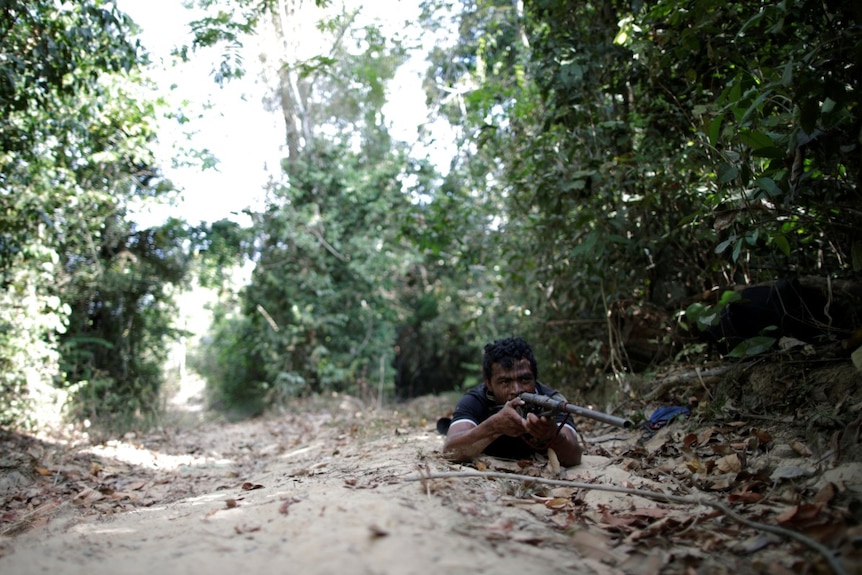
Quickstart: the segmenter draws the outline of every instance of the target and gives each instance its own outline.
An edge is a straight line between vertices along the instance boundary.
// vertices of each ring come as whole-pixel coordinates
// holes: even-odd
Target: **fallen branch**
[[[743,370],[753,364],[749,363],[747,364],[737,364],[720,366],[715,368],[704,370],[697,368],[693,371],[668,376],[654,382],[658,384],[656,388],[644,395],[644,401],[651,401],[661,396],[665,393],[679,384],[695,380],[700,380],[701,384],[712,383],[712,381],[730,372],[737,370]]]
[[[459,472],[445,472],[406,477],[404,481],[423,481],[438,479],[463,478],[486,478],[509,479],[580,489],[604,491],[639,496],[663,502],[693,505],[704,505],[714,508],[735,521],[752,528],[772,533],[801,542],[821,554],[830,566],[835,575],[848,575],[832,551],[822,544],[799,532],[777,526],[756,522],[743,517],[721,502],[705,498],[687,497],[637,489],[620,487],[613,485],[593,484],[564,480],[560,480],[509,473],[485,471],[461,471]]]

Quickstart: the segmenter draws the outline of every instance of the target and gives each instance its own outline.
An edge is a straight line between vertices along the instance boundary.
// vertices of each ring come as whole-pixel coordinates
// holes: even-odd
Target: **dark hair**
[[[492,364],[498,364],[507,369],[512,367],[516,361],[523,359],[528,359],[534,377],[538,378],[537,363],[532,350],[528,343],[522,337],[509,337],[511,338],[500,339],[486,345],[484,349],[483,366],[483,375],[485,380],[490,380],[492,372]]]

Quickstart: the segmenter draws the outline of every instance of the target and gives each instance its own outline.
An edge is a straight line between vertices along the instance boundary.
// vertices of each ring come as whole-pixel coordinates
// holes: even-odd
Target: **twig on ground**
[[[700,368],[696,368],[696,372],[700,383],[703,388],[706,392],[709,398],[710,402],[714,402],[714,397],[706,384],[702,375]]]
[[[631,488],[618,487],[614,485],[594,484],[529,476],[520,474],[486,471],[460,471],[458,472],[443,472],[406,477],[404,481],[426,481],[435,479],[482,478],[511,479],[579,489],[596,490],[639,496],[665,502],[692,505],[702,505],[714,508],[733,520],[752,528],[772,533],[801,542],[821,554],[830,566],[835,575],[848,575],[832,551],[822,544],[807,536],[796,531],[777,526],[752,521],[738,514],[725,504],[712,499],[680,496]]]
[[[23,514],[21,517],[0,529],[0,537],[14,536],[22,533],[30,529],[37,520],[54,512],[64,507],[69,501],[58,502],[54,501],[50,501]]]

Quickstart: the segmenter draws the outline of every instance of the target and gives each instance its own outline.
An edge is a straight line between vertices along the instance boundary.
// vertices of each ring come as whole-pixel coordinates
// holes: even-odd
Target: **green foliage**
[[[224,219],[208,224],[203,223],[190,231],[192,238],[193,248],[198,254],[197,276],[198,280],[203,287],[218,289],[223,294],[227,293],[231,288],[232,279],[231,274],[237,267],[242,265],[244,256],[251,251],[252,230],[242,228],[235,222]]]
[[[265,400],[269,387],[263,378],[265,374],[257,362],[259,358],[255,353],[256,341],[253,336],[254,328],[250,318],[226,314],[223,310],[229,306],[224,305],[214,318],[210,333],[193,356],[189,366],[206,378],[209,407],[242,416],[259,414],[265,407]]]
[[[314,152],[291,164],[289,184],[274,188],[270,193],[276,199],[264,213],[253,214],[255,268],[250,285],[242,291],[242,315],[223,318],[212,343],[223,352],[218,354],[211,371],[222,374],[213,383],[215,396],[229,408],[262,402],[264,396],[281,397],[303,393],[342,390],[368,380],[376,372],[381,356],[387,356],[395,335],[392,326],[396,313],[391,304],[398,281],[409,262],[402,259],[403,249],[396,235],[401,226],[395,218],[406,212],[405,201],[397,185],[401,162],[398,154],[373,162],[341,146],[318,142]],[[241,352],[244,361],[237,363],[234,351]]]
[[[153,411],[157,408],[167,341],[179,336],[172,327],[176,309],[173,303],[174,290],[182,286],[189,268],[189,255],[183,244],[188,234],[183,221],[170,220],[158,228],[137,230],[117,215],[104,222],[101,228],[99,251],[88,255],[79,254],[66,258],[67,286],[64,297],[71,309],[67,332],[60,340],[61,365],[72,394],[70,413],[75,420],[86,418],[113,428],[146,424]]]
[[[740,301],[742,297],[738,292],[729,290],[722,293],[721,297],[716,305],[710,305],[699,302],[693,303],[686,308],[685,313],[683,327],[689,330],[707,331],[719,324],[722,311],[725,307],[732,303]]]
[[[73,412],[86,416],[151,411],[155,403],[157,365],[170,310],[166,308],[166,284],[182,275],[169,261],[176,260],[181,226],[133,233],[124,216],[130,198],[157,196],[162,189],[151,162],[153,103],[140,95],[147,82],[138,75],[139,46],[131,41],[132,23],[122,14],[100,2],[57,3],[41,2],[6,2],[0,21],[5,56],[0,63],[0,137],[4,140],[0,157],[0,327],[0,363],[4,373],[0,395],[0,425],[55,423],[54,416],[40,410],[49,407],[56,411],[64,399],[57,389],[73,383],[79,399]],[[98,405],[81,398],[98,398]]]
[[[643,23],[653,30],[672,10],[702,41],[692,40],[692,51],[663,50],[664,42],[650,42],[649,51],[664,70],[660,76],[677,83],[694,82],[688,97],[696,138],[707,152],[716,177],[704,205],[696,214],[696,220],[707,224],[711,218],[722,237],[716,252],[728,256],[732,269],[749,276],[751,265],[812,274],[824,265],[840,276],[853,271],[849,263],[853,240],[851,229],[859,226],[858,215],[849,207],[859,202],[859,157],[841,151],[858,138],[858,75],[855,71],[862,48],[850,30],[857,17],[849,7],[840,3],[824,11],[821,5],[808,2],[782,3],[765,7],[753,2],[736,4],[725,10],[722,5],[708,6],[706,11],[680,16],[671,3],[659,6],[647,13]],[[811,257],[817,245],[821,257]]]
[[[14,150],[26,154],[34,152],[32,137],[38,135],[39,125],[20,115],[18,123],[12,121],[16,114],[26,114],[38,109],[53,109],[66,98],[75,97],[83,90],[92,90],[99,73],[117,73],[130,70],[137,62],[137,45],[126,41],[123,37],[130,24],[124,15],[95,3],[58,4],[47,0],[23,1],[12,0],[4,3],[0,24],[6,57],[0,63],[0,115],[3,119],[3,150]],[[63,118],[57,118],[52,124],[62,123]]]
[[[709,289],[804,274],[857,278],[862,271],[859,64],[862,60],[858,9],[848,2],[737,2],[662,0],[650,3],[473,0],[457,7],[455,43],[433,48],[426,85],[431,106],[458,130],[460,149],[444,178],[428,161],[412,160],[386,130],[386,88],[407,51],[375,26],[356,27],[356,11],[330,12],[314,30],[331,43],[323,54],[304,54],[296,41],[298,2],[202,0],[208,16],[192,24],[195,39],[179,53],[220,46],[224,55],[214,74],[219,83],[245,74],[240,49],[246,36],[272,23],[287,53],[273,55],[289,150],[282,177],[269,190],[272,201],[247,230],[227,221],[191,228],[181,221],[142,231],[125,220],[131,198],[158,197],[172,187],[153,169],[151,120],[156,110],[135,67],[143,60],[125,17],[101,3],[7,2],[0,19],[5,56],[0,63],[0,370],[0,424],[22,423],[31,413],[31,398],[62,387],[74,394],[70,413],[120,426],[153,417],[161,380],[159,366],[171,336],[172,296],[194,266],[204,285],[220,288],[213,337],[198,359],[208,378],[214,406],[256,414],[270,403],[305,393],[346,391],[366,396],[382,386],[402,396],[465,386],[484,342],[508,334],[524,335],[535,344],[544,380],[565,388],[606,371],[635,369],[625,349],[636,319],[662,324],[660,309],[694,329],[713,327],[729,298],[710,305],[699,298]],[[229,270],[247,258],[255,264],[251,283],[236,295],[230,290]],[[730,353],[736,357],[760,353],[775,343],[766,330]],[[423,3],[429,27],[443,27],[445,1]],[[648,343],[671,346],[657,324]]]
[[[0,382],[0,426],[39,424],[38,414],[33,412],[45,390],[43,382],[51,380],[58,361],[58,355],[53,336],[65,330],[64,319],[68,313],[68,307],[46,287],[52,285],[57,262],[56,253],[39,245],[31,245],[4,261],[2,292],[0,296],[0,368],[2,375]],[[49,403],[51,398],[41,398]]]
[[[268,15],[276,13],[280,8],[281,3],[271,0],[190,0],[189,5],[196,5],[208,14],[189,23],[193,36],[191,46],[181,46],[175,53],[184,61],[189,61],[195,51],[208,48],[222,47],[221,58],[214,71],[214,80],[221,85],[230,80],[242,78],[246,72],[241,53],[244,41],[262,27],[261,22]],[[315,5],[319,8],[324,8],[329,4],[329,0],[315,0]]]
[[[773,348],[778,339],[777,338],[763,335],[748,338],[737,345],[728,353],[728,357],[739,358],[754,356],[765,352]]]
[[[742,295],[738,292],[730,290],[723,292],[719,300],[714,306],[700,302],[693,303],[686,308],[683,320],[679,323],[683,328],[695,333],[713,330],[720,325],[722,314],[726,307],[733,303],[743,301]],[[775,330],[777,326],[765,326],[763,334],[743,340],[729,351],[726,357],[741,358],[756,355],[768,351],[779,340],[764,333]]]
[[[271,185],[271,204],[263,213],[255,213],[248,244],[255,268],[250,285],[240,293],[241,314],[222,314],[213,341],[215,352],[207,370],[216,403],[226,410],[246,406],[249,412],[300,394],[346,391],[369,398],[392,391],[393,382],[407,390],[421,378],[447,390],[463,382],[461,322],[457,301],[449,295],[455,283],[434,273],[439,254],[426,257],[407,239],[435,241],[422,224],[421,196],[435,185],[436,171],[426,162],[408,162],[403,145],[391,140],[383,113],[388,83],[406,56],[402,45],[384,36],[376,25],[356,27],[356,12],[344,10],[318,22],[321,42],[332,42],[325,54],[301,57],[287,49],[281,56],[279,97],[287,122],[289,152],[283,181]],[[289,2],[280,7],[288,12],[272,14],[285,46],[294,45],[290,18],[298,6]],[[247,358],[237,364],[235,350]]]
[[[762,2],[699,2],[696,10],[677,0],[643,4],[527,1],[521,14],[510,3],[482,0],[463,5],[459,38],[452,47],[437,47],[429,73],[429,98],[464,135],[456,174],[468,190],[464,213],[497,215],[483,231],[500,245],[500,252],[485,252],[484,264],[500,269],[502,312],[514,315],[520,331],[550,351],[549,380],[563,381],[589,374],[591,363],[603,370],[610,365],[609,350],[624,346],[606,318],[629,306],[613,302],[651,303],[678,311],[686,300],[716,286],[765,281],[786,275],[821,274],[849,277],[860,272],[851,254],[858,252],[860,221],[859,86],[862,46],[856,33],[858,13],[847,3],[788,2],[765,6]],[[464,254],[487,244],[471,237],[442,242],[436,249]],[[438,193],[431,202],[444,205],[449,199]]]

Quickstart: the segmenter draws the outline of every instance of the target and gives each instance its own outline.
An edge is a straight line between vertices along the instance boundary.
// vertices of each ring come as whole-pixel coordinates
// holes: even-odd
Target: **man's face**
[[[536,382],[531,369],[529,359],[520,359],[515,362],[511,368],[506,368],[496,363],[492,364],[490,380],[486,381],[486,384],[494,396],[498,404],[503,404],[524,392],[534,393]]]

